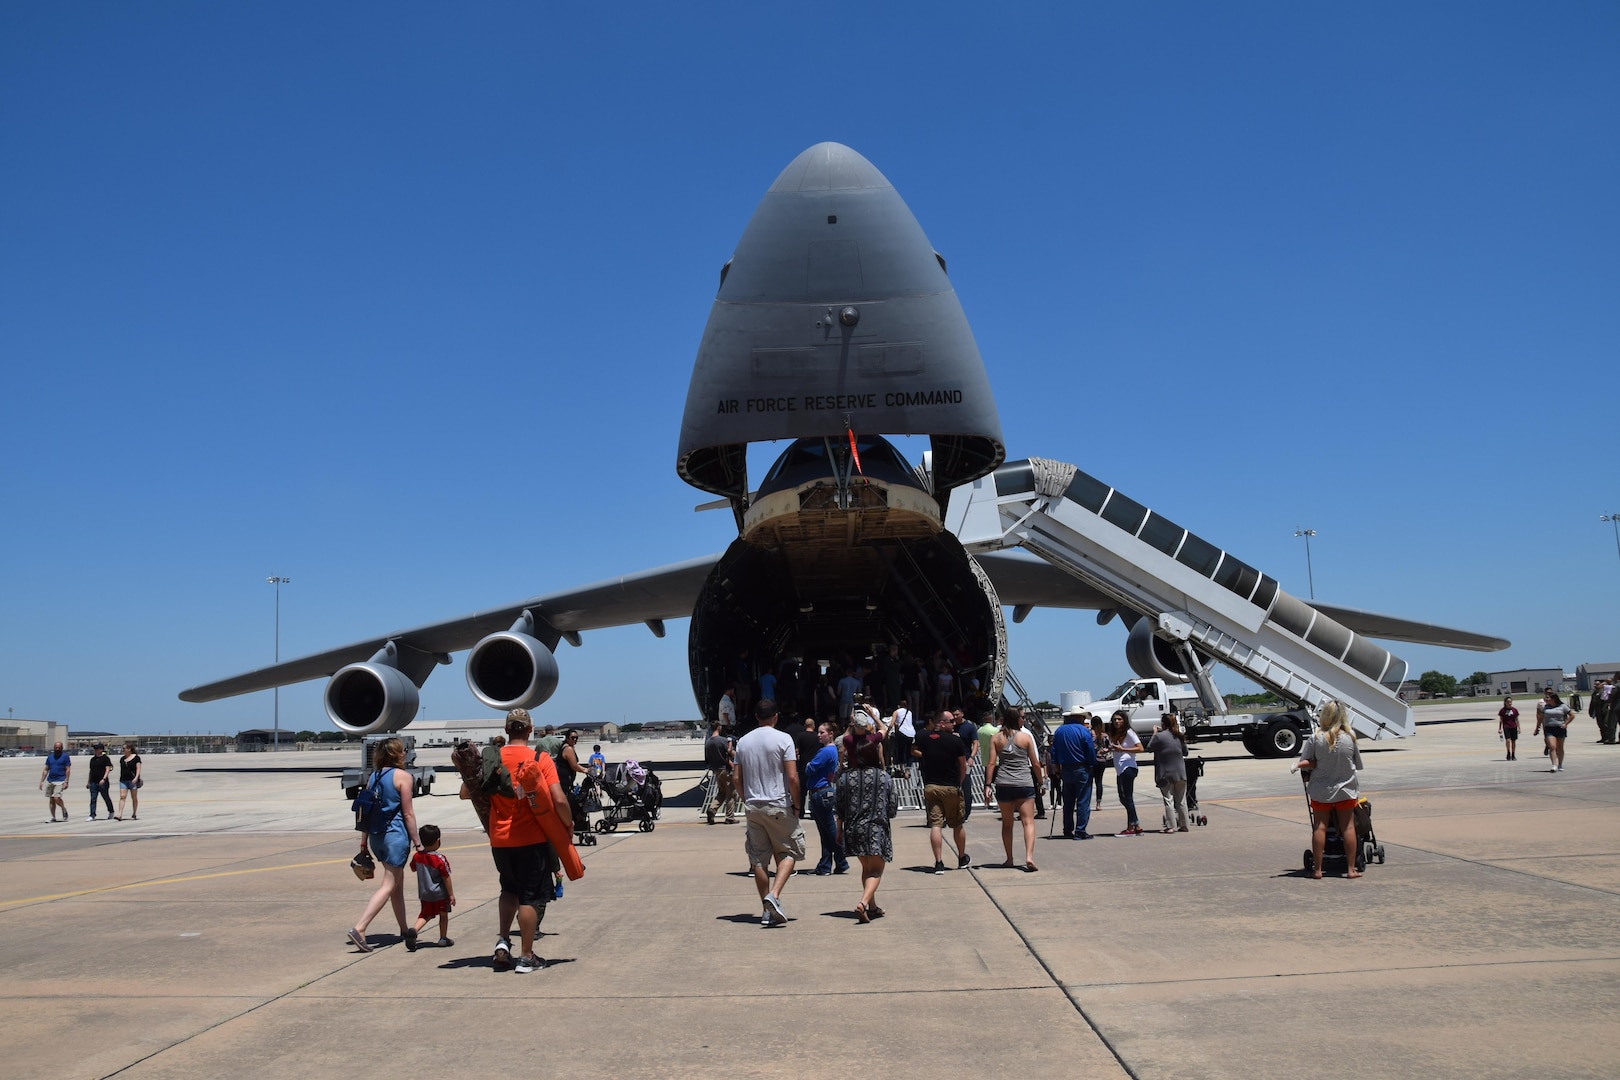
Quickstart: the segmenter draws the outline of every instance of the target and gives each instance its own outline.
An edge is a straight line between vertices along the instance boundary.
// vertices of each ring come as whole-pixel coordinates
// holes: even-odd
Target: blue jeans
[[[848,861],[837,840],[834,805],[834,788],[829,786],[811,791],[809,799],[811,815],[816,825],[820,839],[821,855],[816,867],[816,874],[826,874],[834,870],[845,871],[848,867]]]
[[[1091,810],[1091,777],[1089,767],[1084,763],[1062,765],[1061,769],[1063,808],[1062,828],[1065,835],[1087,832]]]
[[[1117,773],[1117,790],[1120,801],[1127,811],[1127,822],[1129,826],[1139,825],[1138,817],[1133,796],[1134,783],[1139,771],[1138,767],[1132,766]]]
[[[98,795],[105,802],[108,817],[113,816],[114,812],[109,793],[109,782],[105,779],[98,784],[91,784],[89,788],[90,796],[89,817],[93,818],[97,817],[97,801]]]

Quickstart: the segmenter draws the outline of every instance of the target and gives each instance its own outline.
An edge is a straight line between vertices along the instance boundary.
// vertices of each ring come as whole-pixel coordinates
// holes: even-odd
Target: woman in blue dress
[[[361,918],[349,932],[349,940],[364,953],[374,951],[366,938],[366,930],[385,905],[391,903],[403,940],[412,941],[416,932],[409,928],[404,889],[404,868],[413,848],[421,851],[412,797],[413,777],[402,769],[406,757],[403,742],[396,738],[381,743],[375,754],[372,787],[380,796],[371,813],[368,840],[371,852],[380,866],[382,881],[367,905]]]

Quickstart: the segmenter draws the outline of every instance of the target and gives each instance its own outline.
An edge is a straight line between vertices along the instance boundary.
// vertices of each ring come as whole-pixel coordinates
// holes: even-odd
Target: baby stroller
[[[661,812],[662,796],[661,781],[652,770],[645,768],[632,759],[625,762],[616,770],[616,775],[601,781],[601,790],[606,796],[602,818],[594,825],[598,833],[613,833],[621,823],[635,821],[642,832],[653,832]]]
[[[593,775],[587,774],[577,789],[567,792],[572,814],[572,823],[576,847],[594,846],[597,842],[589,816],[591,810],[600,810],[600,801],[598,791],[598,779]]]
[[[1363,871],[1368,863],[1375,861],[1380,864],[1385,863],[1385,849],[1377,840],[1372,824],[1370,801],[1362,796],[1353,811],[1353,820],[1359,849],[1355,854],[1357,872]],[[1338,815],[1329,816],[1322,859],[1324,873],[1345,871],[1346,857],[1343,846],[1343,838],[1338,827]],[[1308,873],[1314,872],[1315,868],[1312,850],[1308,847],[1303,854],[1304,869]],[[1315,829],[1307,795],[1307,822]]]

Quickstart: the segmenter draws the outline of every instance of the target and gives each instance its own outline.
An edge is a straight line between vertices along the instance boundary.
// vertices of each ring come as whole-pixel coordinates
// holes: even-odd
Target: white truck
[[[1287,757],[1298,752],[1302,739],[1312,730],[1313,722],[1304,709],[1272,713],[1254,714],[1208,713],[1201,705],[1195,688],[1189,683],[1169,683],[1159,678],[1135,678],[1122,683],[1101,700],[1093,701],[1086,707],[1094,715],[1106,719],[1120,709],[1128,713],[1134,731],[1145,738],[1173,705],[1180,714],[1188,742],[1205,741],[1241,740],[1245,748],[1256,757]]]

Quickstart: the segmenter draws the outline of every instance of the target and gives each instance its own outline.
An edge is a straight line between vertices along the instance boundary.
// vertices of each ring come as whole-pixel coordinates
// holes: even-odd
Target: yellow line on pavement
[[[145,887],[190,882],[224,877],[326,865],[346,864],[349,860],[339,859],[324,859],[302,863],[214,872],[157,879],[33,897],[9,901],[0,901],[0,909],[16,906]],[[441,848],[441,850],[459,850],[467,848],[483,848],[485,844],[472,844]]]

